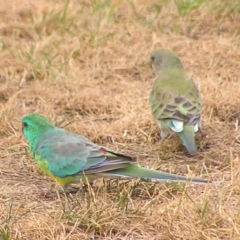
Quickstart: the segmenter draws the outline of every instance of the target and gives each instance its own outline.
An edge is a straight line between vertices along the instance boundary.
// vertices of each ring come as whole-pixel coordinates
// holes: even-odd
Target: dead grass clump
[[[197,0],[191,1],[72,1],[60,2],[41,0],[36,3],[16,0],[2,3],[0,9],[1,56],[0,61],[0,152],[1,156],[0,169],[0,239],[158,239],[217,239],[240,239],[239,185],[239,104],[240,89],[239,84],[239,8],[236,1],[220,1],[210,2]],[[21,118],[31,112],[43,114],[59,126],[89,138],[95,142],[116,151],[136,157],[138,163],[147,167],[190,176],[200,176],[213,180],[207,186],[188,184],[164,184],[128,179],[98,180],[86,190],[81,187],[76,195],[65,196],[54,190],[49,198],[43,197],[41,193],[52,188],[54,183],[37,169],[21,132]],[[149,55],[155,48],[166,48],[175,51],[180,57],[188,74],[193,77],[201,90],[204,107],[202,128],[208,133],[208,139],[198,140],[199,155],[192,157],[188,156],[175,135],[159,145],[159,130],[150,113],[148,98],[154,77],[149,64]]]

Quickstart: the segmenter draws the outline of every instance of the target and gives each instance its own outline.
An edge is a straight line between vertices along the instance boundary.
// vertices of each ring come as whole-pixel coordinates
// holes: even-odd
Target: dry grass
[[[240,58],[240,9],[237,1],[209,1],[199,0],[187,1],[184,6],[181,1],[137,0],[103,1],[73,0],[68,2],[39,0],[39,1],[16,0],[2,2],[0,8],[0,52],[0,105],[1,141],[0,183],[0,239],[152,239],[240,239],[240,179],[239,175],[240,163],[239,157],[240,143],[238,124],[240,113],[240,93],[239,80]],[[99,180],[92,189],[81,190],[77,196],[67,197],[55,193],[51,198],[40,198],[40,189],[50,189],[53,183],[50,179],[44,177],[36,167],[28,150],[26,142],[21,133],[21,118],[30,111],[42,114],[71,131],[84,135],[97,143],[123,153],[135,156],[141,165],[186,175],[202,176],[213,180],[212,184],[202,185],[163,184],[132,180]],[[199,154],[195,157],[189,157],[175,136],[162,145],[158,143],[159,131],[151,116],[148,104],[148,98],[153,79],[153,74],[148,62],[150,51],[162,47],[175,51],[181,58],[188,73],[193,76],[201,90],[204,104],[203,127],[210,137],[204,142],[198,142]]]

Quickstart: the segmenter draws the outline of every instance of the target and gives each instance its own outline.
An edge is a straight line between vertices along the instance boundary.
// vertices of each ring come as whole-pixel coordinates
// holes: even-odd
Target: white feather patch
[[[198,124],[194,125],[194,132],[197,132],[199,128]]]
[[[183,131],[183,122],[175,120],[172,121],[173,126],[169,127],[175,132],[179,132]]]

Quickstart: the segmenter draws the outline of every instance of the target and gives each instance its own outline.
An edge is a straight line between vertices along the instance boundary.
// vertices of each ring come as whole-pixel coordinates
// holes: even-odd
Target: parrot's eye
[[[153,54],[151,57],[151,61],[154,61],[155,60],[155,56]]]
[[[28,123],[27,122],[23,122],[23,126],[24,128],[28,127]]]

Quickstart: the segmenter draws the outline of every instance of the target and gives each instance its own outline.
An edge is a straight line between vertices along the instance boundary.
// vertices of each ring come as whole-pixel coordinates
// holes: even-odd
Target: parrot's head
[[[29,114],[22,119],[22,131],[25,137],[28,141],[32,149],[36,143],[36,142],[41,136],[44,132],[52,128],[54,128],[54,125],[46,118],[38,114]]]
[[[154,71],[156,76],[158,76],[161,71],[166,68],[178,67],[183,68],[182,64],[180,60],[177,55],[173,52],[169,50],[164,49],[160,49],[152,52],[150,56],[150,62]]]

